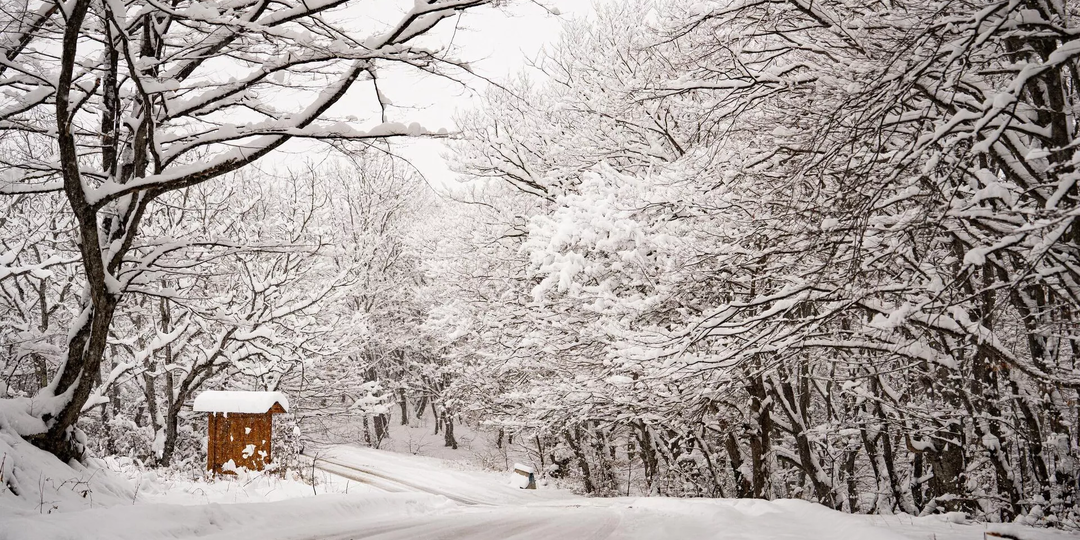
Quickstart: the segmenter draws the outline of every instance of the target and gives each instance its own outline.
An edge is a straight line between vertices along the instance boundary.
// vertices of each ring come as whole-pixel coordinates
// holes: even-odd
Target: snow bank
[[[31,411],[40,412],[41,404],[35,403],[35,399],[23,397],[0,399],[0,431],[4,430],[22,436],[45,432],[48,428],[41,419],[39,415],[31,414]]]
[[[313,479],[306,476],[312,471],[287,471],[283,477],[272,471],[252,471],[242,468],[236,471],[236,475],[216,478],[206,475],[204,470],[147,470],[132,462],[129,457],[105,458],[110,468],[118,471],[137,486],[137,504],[163,504],[198,505],[214,503],[227,504],[270,502],[328,494],[355,494],[383,492],[362,484],[318,471]]]
[[[159,538],[316,538],[322,535],[338,534],[356,527],[359,519],[370,519],[374,515],[384,518],[404,519],[415,515],[436,513],[455,506],[445,498],[424,494],[403,493],[372,495],[330,495],[268,503],[216,504],[189,506],[159,504],[115,507],[51,515],[27,515],[6,517],[0,530],[0,540],[143,540]]]
[[[101,460],[91,459],[85,465],[75,462],[65,464],[52,455],[33,446],[13,431],[0,425],[0,523],[6,522],[8,513],[19,512],[47,513],[69,511],[132,502],[134,489],[127,481],[110,471]]]
[[[910,539],[947,540],[999,540],[1003,538],[1018,538],[1022,540],[1074,540],[1080,536],[1076,531],[1069,532],[1055,529],[1037,528],[1010,523],[985,523],[969,522],[953,513],[916,517],[905,514],[889,515],[849,515],[848,519],[858,519],[871,526],[890,529]]]
[[[46,513],[77,510],[131,501],[133,487],[123,479],[111,473],[101,460],[88,459],[86,464],[77,463],[65,464],[49,453],[41,450],[26,441],[23,436],[46,431],[46,427],[40,418],[42,400],[21,397],[0,399],[0,523],[5,523],[9,514],[20,512]]]

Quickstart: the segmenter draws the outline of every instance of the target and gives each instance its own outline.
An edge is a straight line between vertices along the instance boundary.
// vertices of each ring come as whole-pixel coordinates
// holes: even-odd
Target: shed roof
[[[286,413],[289,408],[289,401],[283,392],[255,391],[205,391],[195,398],[193,410],[199,412],[253,413],[266,413],[278,403]]]

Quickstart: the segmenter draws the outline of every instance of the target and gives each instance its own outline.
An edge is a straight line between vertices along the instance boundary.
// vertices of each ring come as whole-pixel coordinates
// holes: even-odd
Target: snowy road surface
[[[426,540],[445,539],[504,540],[722,539],[727,540],[983,540],[987,530],[1009,531],[1026,540],[1058,540],[1080,536],[1008,525],[958,524],[942,517],[876,516],[847,515],[802,501],[641,498],[586,499],[561,490],[521,490],[508,485],[509,475],[461,470],[450,462],[350,447],[337,447],[317,452],[316,465],[343,474],[332,482],[344,483],[348,493],[313,495],[304,484],[277,487],[253,497],[246,491],[254,481],[242,479],[168,489],[141,502],[52,514],[0,511],[0,540],[148,540],[175,539],[226,540]],[[283,500],[221,504],[227,494],[237,501]],[[332,485],[324,482],[315,488],[326,491]]]
[[[314,460],[316,466],[330,472],[391,492],[421,492],[444,496],[456,502],[468,505],[486,505],[527,504],[576,498],[572,493],[559,490],[525,490],[509,485],[508,474],[486,474],[481,472],[456,470],[447,467],[448,463],[442,460],[384,452],[367,448],[342,445],[305,453],[304,457]]]
[[[472,539],[483,540],[518,539],[594,540],[609,539],[725,539],[738,540],[831,538],[904,539],[899,536],[852,521],[839,526],[820,515],[807,503],[794,503],[798,508],[763,509],[761,503],[751,504],[739,509],[712,504],[687,506],[681,503],[656,505],[644,500],[623,499],[599,501],[595,504],[460,509],[440,515],[416,516],[366,524],[362,530],[317,538],[338,540],[355,539],[400,540]],[[757,514],[763,510],[766,514],[775,512],[779,520]]]

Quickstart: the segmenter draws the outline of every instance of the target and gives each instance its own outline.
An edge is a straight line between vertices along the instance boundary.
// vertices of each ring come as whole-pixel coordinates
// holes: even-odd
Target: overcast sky
[[[444,44],[447,31],[453,34],[453,52],[457,57],[467,61],[478,74],[497,80],[505,79],[526,68],[529,60],[536,59],[544,47],[557,41],[563,19],[586,17],[592,10],[592,2],[588,0],[538,0],[559,15],[554,15],[533,1],[517,0],[504,7],[469,10],[456,25],[447,20],[441,23],[439,36]],[[475,106],[478,93],[483,91],[485,84],[479,77],[469,81],[470,88],[429,77],[426,81],[412,81],[402,78],[395,80],[403,86],[387,85],[387,94],[398,96],[394,103],[408,105],[417,109],[397,111],[403,118],[412,117],[426,127],[454,131],[453,116],[458,109]],[[414,140],[398,145],[399,153],[411,161],[436,189],[446,186],[456,176],[447,167],[440,155],[447,151],[442,142],[434,139]]]
[[[431,36],[424,36],[421,46],[444,48],[447,43],[452,43],[447,56],[468,62],[475,73],[497,80],[503,80],[528,67],[529,60],[535,60],[543,48],[557,41],[563,20],[584,17],[592,12],[592,0],[512,0],[504,6],[470,9],[460,17],[442,21]],[[379,89],[394,105],[388,112],[388,121],[409,123],[415,122],[432,131],[444,128],[452,132],[455,128],[453,121],[456,111],[477,105],[476,97],[484,91],[486,84],[480,76],[463,79],[465,85],[429,75],[423,76],[403,71],[380,74]],[[447,151],[442,141],[434,139],[394,140],[395,152],[412,162],[436,190],[450,184],[455,176],[447,167],[441,155]],[[372,108],[374,95],[370,85],[362,85],[351,91],[346,103],[331,110],[332,115],[356,115],[361,123],[374,124],[380,121]],[[402,13],[413,5],[413,0],[395,0],[373,9],[377,4],[364,4],[363,20],[357,20],[357,26],[384,28],[396,22]],[[289,151],[279,157],[287,166],[295,161],[298,153],[308,159],[309,146],[293,145]],[[350,106],[357,110],[343,110]]]
[[[388,111],[387,121],[409,123],[416,122],[433,133],[439,130],[455,131],[454,118],[457,111],[476,106],[487,84],[483,79],[504,80],[528,68],[530,61],[538,59],[544,47],[557,43],[563,22],[571,19],[588,17],[593,11],[593,0],[509,0],[504,6],[469,9],[462,16],[444,20],[431,32],[412,44],[446,51],[447,58],[468,62],[472,71],[482,77],[465,75],[458,83],[409,68],[384,69],[379,72],[379,91],[394,104]],[[434,189],[441,192],[453,184],[456,174],[450,171],[442,155],[448,151],[443,141],[434,138],[392,139],[393,151],[416,167]],[[392,26],[414,5],[414,0],[374,0],[359,5],[355,16],[347,12],[337,14],[341,19],[353,19],[348,24],[355,36],[366,36]],[[346,119],[357,124],[357,129],[368,129],[382,121],[371,83],[355,85],[344,99],[328,111],[328,117]],[[262,161],[257,167],[268,174],[296,168],[299,173],[311,162],[319,163],[328,155],[322,143],[295,140]]]

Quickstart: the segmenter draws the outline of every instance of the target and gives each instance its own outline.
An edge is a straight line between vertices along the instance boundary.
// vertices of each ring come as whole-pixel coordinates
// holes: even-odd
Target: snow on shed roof
[[[288,399],[283,392],[254,391],[205,391],[195,398],[193,410],[197,412],[255,413],[267,413],[277,402],[287,412],[289,408]]]

